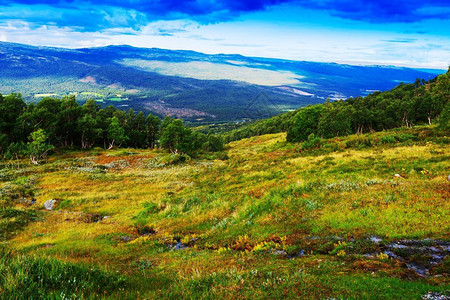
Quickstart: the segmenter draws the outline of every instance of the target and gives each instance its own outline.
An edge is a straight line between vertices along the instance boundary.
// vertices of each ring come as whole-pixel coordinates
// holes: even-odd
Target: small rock
[[[409,247],[403,244],[396,243],[394,243],[388,246],[391,248],[398,249],[408,249]]]
[[[447,178],[448,181],[450,181],[450,175],[448,175]]]
[[[417,274],[423,277],[428,277],[429,275],[429,269],[418,265],[414,263],[407,263],[407,268],[413,271]]]
[[[397,173],[393,175],[395,176],[393,177],[402,178],[404,177]]]
[[[398,256],[391,251],[384,251],[382,252],[392,258],[396,259],[400,261],[403,261],[403,258],[399,256]]]
[[[434,254],[430,254],[430,256],[432,259],[433,260],[437,262],[435,263],[437,263],[441,262],[444,258],[445,257],[444,255]]]
[[[182,250],[188,248],[187,246],[180,242],[177,242],[172,248],[172,250]]]
[[[287,252],[283,250],[274,250],[272,253],[276,255],[285,256],[287,256]]]
[[[135,238],[128,236],[121,236],[120,239],[121,241],[127,243],[135,239]]]
[[[54,199],[50,199],[52,200],[47,200],[44,204],[45,209],[48,210],[52,210],[54,206],[57,201]]]
[[[443,295],[436,292],[428,292],[426,295],[422,296],[422,299],[435,300],[449,300],[450,298],[449,296]]]
[[[370,258],[376,258],[377,253],[371,253],[367,254],[363,254],[363,257]]]
[[[378,243],[382,242],[382,239],[378,237],[374,236],[372,236],[368,239],[371,239],[369,240],[375,244],[380,244]]]
[[[303,249],[301,250],[296,254],[292,255],[287,255],[287,257],[291,259],[301,257],[305,255],[305,251]]]
[[[435,252],[441,252],[443,251],[434,246],[432,246],[428,248],[430,251]]]

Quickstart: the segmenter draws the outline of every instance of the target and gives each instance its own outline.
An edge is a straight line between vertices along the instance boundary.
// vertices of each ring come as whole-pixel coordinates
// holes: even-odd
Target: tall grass
[[[108,273],[97,268],[93,268],[83,265],[64,262],[51,258],[44,258],[35,256],[15,255],[4,249],[0,251],[0,299],[38,299],[42,298],[55,299],[66,299],[97,298],[106,296],[122,291],[127,285],[124,276]]]

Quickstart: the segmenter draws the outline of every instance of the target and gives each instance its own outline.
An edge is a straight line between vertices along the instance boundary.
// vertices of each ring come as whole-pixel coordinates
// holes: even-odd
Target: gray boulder
[[[54,206],[57,201],[54,199],[50,199],[52,200],[47,200],[44,204],[45,209],[48,210],[52,210]]]

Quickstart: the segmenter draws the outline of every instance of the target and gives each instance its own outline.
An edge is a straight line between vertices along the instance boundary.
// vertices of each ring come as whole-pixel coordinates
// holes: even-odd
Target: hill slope
[[[388,91],[372,93],[364,97],[349,98],[345,100],[313,105],[266,119],[243,125],[238,128],[224,133],[225,140],[232,141],[248,137],[270,133],[287,132],[287,141],[304,141],[312,134],[316,137],[331,137],[350,134],[384,130],[404,126],[408,127],[417,124],[430,124],[440,120],[441,126],[448,127],[448,117],[440,118],[441,112],[449,110],[450,96],[450,70],[428,81],[417,79],[414,84],[401,84]]]
[[[189,51],[176,51],[157,49],[134,48],[129,46],[111,46],[99,48],[79,49],[68,49],[31,46],[0,42],[0,93],[7,94],[14,92],[21,92],[29,102],[47,96],[59,96],[76,93],[78,101],[93,98],[105,105],[112,104],[120,107],[156,113],[161,116],[170,115],[193,121],[223,121],[266,118],[282,112],[289,111],[305,105],[324,102],[327,97],[334,99],[365,95],[374,90],[385,90],[393,87],[400,82],[411,82],[418,78],[430,79],[436,75],[412,69],[375,66],[367,67],[261,58],[250,58],[237,55],[210,55]]]
[[[207,157],[176,165],[169,154],[156,150],[126,150],[79,152],[64,152],[54,156],[44,165],[31,167],[21,161],[13,163],[1,162],[2,199],[12,206],[0,210],[3,217],[0,227],[7,249],[14,249],[18,253],[0,259],[0,284],[3,296],[32,295],[70,295],[157,298],[282,298],[418,298],[431,291],[443,293],[448,289],[449,224],[446,216],[450,210],[447,175],[450,171],[449,133],[429,126],[326,140],[322,145],[309,149],[285,142],[285,133],[266,135],[231,143],[220,160]],[[43,211],[42,204],[49,199],[57,199],[53,211]],[[44,269],[46,278],[59,278],[52,281],[39,281]],[[26,275],[26,283],[13,275],[18,272]]]

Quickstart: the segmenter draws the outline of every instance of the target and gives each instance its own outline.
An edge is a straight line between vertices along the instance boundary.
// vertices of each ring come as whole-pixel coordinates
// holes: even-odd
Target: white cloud
[[[450,37],[446,35],[425,35],[420,33],[421,27],[393,28],[389,25],[359,28],[354,22],[331,19],[330,23],[336,21],[332,26],[314,24],[314,14],[295,23],[288,15],[286,20],[280,19],[264,21],[261,15],[270,12],[261,12],[245,16],[236,21],[204,25],[194,21],[183,19],[179,20],[150,22],[139,30],[127,27],[108,29],[95,32],[80,32],[78,28],[60,27],[53,25],[40,26],[20,21],[9,21],[0,25],[0,40],[36,45],[57,46],[73,48],[106,46],[112,44],[127,44],[140,47],[152,47],[191,50],[212,54],[216,53],[239,54],[250,56],[268,57],[312,61],[378,64],[389,64],[403,66],[446,69],[450,61]],[[393,43],[388,41],[412,41],[408,43]],[[427,25],[436,25],[435,20]],[[407,29],[412,31],[406,33]]]

